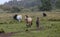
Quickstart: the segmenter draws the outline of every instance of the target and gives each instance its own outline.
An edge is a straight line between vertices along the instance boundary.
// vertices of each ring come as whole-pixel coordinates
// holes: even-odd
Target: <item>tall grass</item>
[[[23,19],[22,22],[19,22],[13,19],[14,14],[16,14],[16,13],[2,13],[0,14],[0,30],[1,30],[1,28],[3,28],[5,32],[5,33],[8,33],[8,32],[18,32],[18,33],[15,34],[10,37],[60,37],[60,13],[57,12],[45,12],[47,15],[46,17],[43,17],[42,12],[34,12],[34,13],[33,12],[30,13],[30,12],[27,12],[27,13],[17,13],[17,14],[20,14],[23,15]],[[29,28],[29,32],[25,32],[26,29],[28,29],[26,28],[26,25],[24,21],[24,17],[26,14],[30,16],[33,18],[33,24],[31,28]],[[39,31],[35,30],[36,29],[36,24],[35,25],[36,17],[39,17],[40,18],[40,30]],[[19,33],[18,31],[20,31]],[[32,29],[34,29],[32,30]],[[22,32],[21,31],[22,31]]]

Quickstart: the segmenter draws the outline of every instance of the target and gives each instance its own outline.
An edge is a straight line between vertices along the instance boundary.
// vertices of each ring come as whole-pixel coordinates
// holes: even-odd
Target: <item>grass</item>
[[[27,14],[33,18],[33,24],[31,28],[30,27],[28,32],[24,31],[27,29],[25,25],[24,19],[23,20],[21,23],[16,21],[17,20],[13,20],[12,16],[15,14],[17,13],[14,13],[1,13],[0,16],[0,29],[3,28],[5,32],[5,33],[14,32],[18,32],[19,33],[13,34],[11,37],[60,37],[60,21],[57,19],[60,19],[60,13],[56,12],[49,12],[45,13],[47,14],[47,17],[43,17],[42,15],[42,11],[41,13],[39,12],[31,13],[33,12],[29,13],[28,12],[26,13],[18,13],[16,14],[22,14],[24,18],[24,16],[25,15]],[[35,20],[38,15],[40,18],[40,25],[41,29],[39,31],[35,30],[31,30],[34,29],[36,29]],[[51,21],[53,20],[51,19],[56,19],[56,22],[55,20]],[[21,31],[19,32],[18,31]]]

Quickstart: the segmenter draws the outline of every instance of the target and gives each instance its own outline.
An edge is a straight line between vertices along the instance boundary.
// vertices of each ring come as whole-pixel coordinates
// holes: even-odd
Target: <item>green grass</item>
[[[5,32],[5,33],[14,32],[18,32],[19,33],[13,34],[11,37],[60,37],[60,21],[57,20],[55,21],[50,20],[49,22],[49,19],[60,19],[60,15],[59,17],[60,13],[55,13],[57,12],[53,13],[55,12],[48,13],[50,12],[46,13],[49,15],[47,17],[43,17],[42,15],[43,14],[38,12],[36,13],[20,13],[20,14],[24,15],[23,16],[27,14],[33,18],[33,24],[31,28],[30,27],[28,32],[24,31],[28,28],[26,28],[26,25],[23,18],[23,21],[21,23],[16,21],[17,20],[13,20],[12,17],[15,13],[4,13],[0,14],[0,29],[3,28]],[[36,27],[35,20],[38,15],[40,18],[40,27],[41,27],[39,31],[35,30],[30,30],[32,29],[36,29]],[[7,15],[8,15],[8,16],[7,17]],[[19,32],[18,31],[21,31]],[[19,14],[19,13],[18,13],[18,14]]]

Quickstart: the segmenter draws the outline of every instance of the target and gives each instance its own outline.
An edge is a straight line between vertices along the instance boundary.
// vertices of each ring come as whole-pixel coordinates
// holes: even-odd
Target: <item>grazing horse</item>
[[[47,16],[46,13],[43,13],[43,17],[46,17]]]
[[[32,18],[27,16],[26,14],[25,16],[26,26],[29,27],[31,27],[32,23]]]
[[[18,14],[14,15],[14,17],[13,18],[18,21],[21,22],[22,18],[22,15],[16,15]]]

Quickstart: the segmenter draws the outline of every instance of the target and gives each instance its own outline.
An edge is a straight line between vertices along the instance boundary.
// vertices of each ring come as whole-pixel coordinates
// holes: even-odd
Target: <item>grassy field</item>
[[[30,12],[32,13],[26,12],[28,13],[17,13],[18,15],[19,14],[23,15],[23,18],[22,22],[19,22],[13,19],[13,15],[16,13],[0,13],[0,31],[2,27],[3,28],[5,32],[6,33],[13,32],[17,32],[14,34],[10,36],[13,37],[60,37],[60,13],[58,12],[49,12],[45,13],[47,14],[47,17],[43,17],[42,12],[36,12],[34,13]],[[30,27],[28,32],[24,31],[28,28],[26,28],[26,25],[24,21],[24,15],[26,15],[26,14],[32,17],[33,19],[33,24],[31,28]],[[40,27],[41,27],[39,31],[37,30],[36,29],[36,23],[35,25],[36,17],[39,16],[40,18]]]

